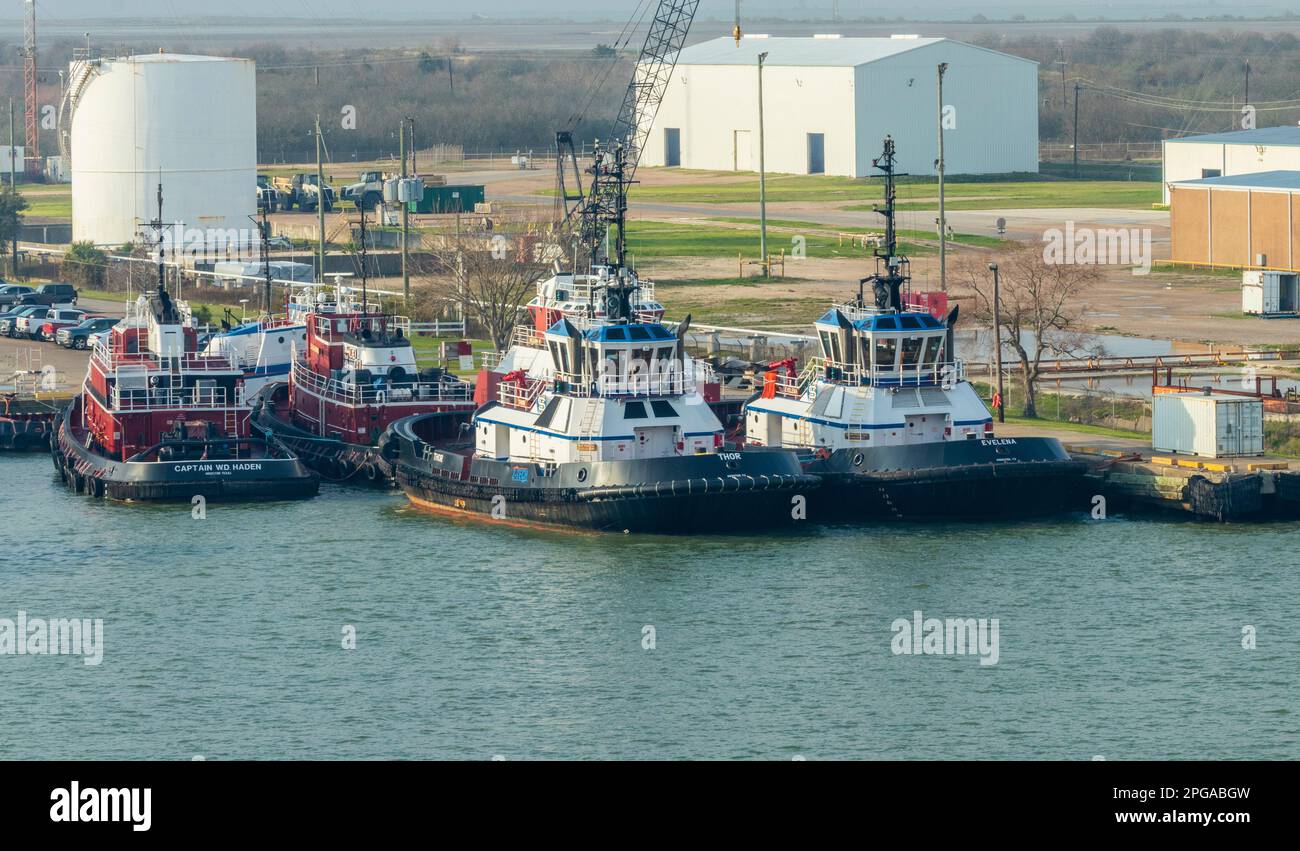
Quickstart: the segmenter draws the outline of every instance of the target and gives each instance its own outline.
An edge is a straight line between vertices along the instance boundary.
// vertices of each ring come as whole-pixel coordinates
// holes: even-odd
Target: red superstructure
[[[409,322],[403,318],[355,305],[332,305],[308,314],[306,350],[293,359],[288,388],[288,403],[293,426],[314,435],[360,446],[374,446],[391,421],[416,414],[447,413],[456,424],[467,420],[474,407],[471,385],[439,367],[419,371],[409,335]]]
[[[127,317],[98,342],[91,357],[79,406],[77,427],[83,431],[87,447],[108,459],[125,461],[148,451],[165,441],[200,441],[218,438],[245,438],[249,436],[249,411],[238,404],[244,374],[223,358],[204,355],[197,352],[197,335],[187,306],[162,292],[141,297],[129,310]],[[166,461],[184,457],[184,450],[171,447]]]

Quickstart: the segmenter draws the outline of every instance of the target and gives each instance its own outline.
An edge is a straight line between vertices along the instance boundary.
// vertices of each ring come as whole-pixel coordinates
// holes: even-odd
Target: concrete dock
[[[1108,510],[1176,512],[1221,522],[1300,519],[1300,461],[1274,456],[1214,459],[1152,451],[1149,440],[1093,435],[1069,430],[1021,425],[1004,425],[996,431],[1000,437],[1039,435],[1057,437],[1073,457],[1088,464],[1096,488],[1094,492],[1105,497]]]

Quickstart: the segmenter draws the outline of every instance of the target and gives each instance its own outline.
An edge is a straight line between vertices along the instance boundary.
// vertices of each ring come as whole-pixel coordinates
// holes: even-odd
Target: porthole
[[[862,453],[855,453],[852,459],[853,466],[858,467],[862,465],[864,460],[864,457]]]
[[[580,482],[585,482],[588,476],[588,472],[587,468],[580,468],[577,473],[577,480]]]
[[[281,335],[278,339],[279,344],[283,344],[285,342],[285,338]]]

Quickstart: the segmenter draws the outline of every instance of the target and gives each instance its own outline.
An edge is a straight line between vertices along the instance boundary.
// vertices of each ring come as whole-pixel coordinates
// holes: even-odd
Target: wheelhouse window
[[[896,368],[897,354],[897,339],[893,337],[877,337],[874,344],[874,369],[891,371]]]
[[[910,337],[902,339],[902,354],[903,356],[902,365],[904,369],[912,369],[918,366],[922,353],[925,340],[921,337]]]
[[[624,408],[624,419],[643,419],[648,418],[647,412],[644,403],[639,401],[627,402]]]
[[[820,331],[819,334],[823,357],[833,360],[832,356],[832,351],[831,340],[832,336],[830,332],[824,331]]]
[[[923,366],[928,369],[933,368],[937,368],[943,343],[943,336],[933,336],[928,339],[925,353]]]

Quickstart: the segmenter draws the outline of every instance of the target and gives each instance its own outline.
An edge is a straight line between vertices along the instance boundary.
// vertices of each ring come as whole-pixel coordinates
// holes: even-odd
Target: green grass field
[[[70,184],[23,184],[18,187],[19,193],[28,201],[28,208],[22,212],[25,217],[64,219],[70,220],[72,215]]]
[[[768,219],[768,227],[789,230],[804,230],[818,232],[843,233],[864,233],[864,229],[858,228],[842,229],[830,224],[802,221],[775,219]],[[959,233],[951,236],[948,243],[984,247],[997,247],[1005,244],[1007,240],[1001,238]],[[900,239],[927,240],[937,240],[937,233],[918,230],[899,229],[897,233]],[[760,220],[748,218],[714,217],[711,221],[752,225],[756,227],[760,226]]]
[[[639,220],[628,226],[628,253],[634,259],[685,257],[723,257],[735,259],[738,254],[748,259],[757,259],[760,252],[759,228],[740,228],[643,220]],[[821,259],[870,257],[870,251],[828,235],[777,233],[768,232],[768,251],[775,256],[783,249],[788,258],[797,246],[796,239],[802,239],[807,258]],[[917,245],[904,242],[899,245],[903,252],[913,255],[937,252],[937,247]]]
[[[949,178],[945,187],[947,206],[952,210],[1030,207],[1083,207],[1148,208],[1162,198],[1159,180],[1078,180],[1043,178],[1038,175],[1010,175],[976,179]],[[768,202],[867,202],[847,209],[871,209],[871,204],[882,201],[882,184],[878,178],[854,178],[818,175],[768,175],[766,190]],[[632,193],[633,201],[700,203],[749,203],[758,200],[758,178],[752,174],[723,182],[704,179],[724,175],[734,178],[733,173],[701,172],[701,183],[664,186],[637,186]],[[898,182],[898,201],[900,210],[936,208],[937,182],[932,178],[905,178]]]

